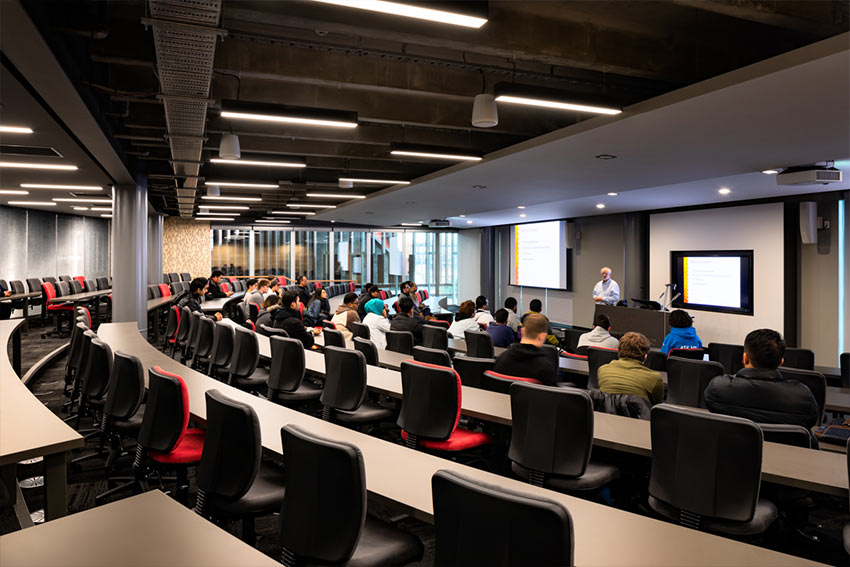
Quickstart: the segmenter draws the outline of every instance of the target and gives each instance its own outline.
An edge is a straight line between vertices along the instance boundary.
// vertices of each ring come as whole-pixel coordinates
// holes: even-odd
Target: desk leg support
[[[66,454],[63,452],[49,455],[44,458],[45,476],[45,520],[48,521],[62,517],[67,515],[67,473]]]
[[[21,332],[19,327],[12,335],[12,365],[13,369],[20,379],[21,376]]]

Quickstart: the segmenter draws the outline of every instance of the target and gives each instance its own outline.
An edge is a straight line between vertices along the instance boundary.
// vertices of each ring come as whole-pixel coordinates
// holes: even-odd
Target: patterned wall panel
[[[163,223],[163,272],[167,273],[174,272],[179,273],[188,272],[194,277],[205,277],[209,275],[211,268],[211,253],[210,224],[206,222],[200,222],[193,219],[182,219],[178,217],[166,217]]]

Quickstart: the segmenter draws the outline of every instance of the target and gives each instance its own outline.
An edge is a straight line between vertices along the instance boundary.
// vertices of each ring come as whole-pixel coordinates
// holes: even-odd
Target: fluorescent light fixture
[[[377,184],[388,185],[408,185],[412,182],[409,181],[393,180],[369,179],[357,178],[339,178],[339,181],[345,181],[353,183]]]
[[[620,114],[623,110],[610,102],[610,97],[571,93],[552,89],[507,83],[500,83],[494,86],[495,100],[499,102],[554,109],[612,115]]]
[[[276,184],[250,183],[244,182],[215,181],[206,180],[204,184],[206,186],[234,187],[245,188],[261,188],[276,189],[280,186]]]
[[[313,0],[324,3],[359,9],[424,20],[478,29],[488,22],[487,18],[477,17],[458,13],[402,3],[383,0]]]
[[[520,205],[522,206],[517,206],[518,209],[524,209],[527,207],[525,206]]]
[[[55,170],[74,171],[78,169],[77,165],[57,164],[31,163],[16,162],[0,161],[0,167],[10,168],[33,169]]]
[[[261,202],[263,198],[257,197],[250,197],[228,196],[214,196],[206,195],[201,197],[202,200],[227,201]]]
[[[616,192],[608,192],[607,195],[610,196],[618,196],[618,193]]]
[[[277,167],[302,168],[307,166],[303,161],[295,162],[271,161],[234,159],[211,158],[210,162],[217,164],[254,166]]]
[[[765,169],[767,170],[762,170],[762,173],[765,174],[770,175],[774,175],[779,173],[779,170],[775,169]]]
[[[113,210],[112,207],[91,207],[90,210],[93,211],[107,211],[111,212]]]
[[[325,198],[348,199],[364,199],[367,198],[363,195],[340,194],[326,193],[306,193],[306,197],[321,198]]]
[[[88,207],[73,207],[73,210],[78,211],[87,211],[88,209]]]
[[[478,156],[430,152],[402,150],[391,150],[392,155],[427,158],[432,159],[450,160],[469,161],[480,161],[484,158]]]
[[[417,223],[400,223],[400,226],[417,227],[421,227],[422,225],[422,223],[421,223],[415,222]]]
[[[220,217],[210,218],[196,217],[195,220],[198,221],[205,221],[209,222],[216,221],[216,222],[221,221],[231,221],[235,220],[234,218],[230,217]]]
[[[466,218],[466,215],[464,214],[459,215],[460,218]]]
[[[221,116],[224,118],[284,123],[314,126],[348,128],[353,128],[357,127],[357,123],[294,117],[257,114],[225,111],[221,111]]]
[[[287,207],[290,208],[312,208],[331,209],[336,208],[336,205],[308,204],[288,204]]]
[[[287,215],[298,215],[311,216],[316,214],[315,212],[301,211],[271,211],[270,214]]]
[[[208,205],[203,203],[199,205],[199,208],[207,209],[228,210],[249,210],[249,206],[233,205]]]
[[[288,224],[292,222],[290,220],[280,219],[259,219],[253,222],[260,223],[283,224]]]
[[[471,224],[474,222],[471,220],[467,220],[466,222],[467,224]]]
[[[215,212],[204,212],[202,211],[197,213],[197,216],[232,216],[237,215],[238,217],[238,213]]]
[[[731,193],[731,190],[728,188],[724,188],[726,187],[718,189],[718,193],[722,195],[727,195]]]
[[[101,214],[100,216],[104,218],[111,218],[114,216],[111,214]]]
[[[102,199],[94,198],[90,199],[82,198],[53,198],[52,200],[56,202],[78,203],[95,204],[112,204],[112,199]]]
[[[519,216],[522,218],[526,218],[527,215],[525,213],[521,213]]]
[[[321,109],[257,103],[229,100],[223,100],[221,114],[222,118],[301,125],[309,126],[343,128],[356,128],[358,124],[358,117],[356,112]]]
[[[622,110],[611,108],[563,102],[548,100],[544,100],[506,95],[501,95],[496,98],[496,102],[501,102],[531,106],[574,111],[612,115],[620,114]]]
[[[25,195],[29,194],[29,192],[24,190],[0,190],[0,195]]]
[[[28,134],[32,134],[33,132],[32,128],[19,126],[0,125],[0,133],[7,133]]]
[[[601,203],[598,203],[596,206],[597,209],[603,209],[605,208],[605,204]]]
[[[8,204],[11,205],[34,206],[56,206],[56,202],[38,201],[9,201]]]
[[[54,189],[61,190],[84,191],[101,191],[104,189],[99,186],[75,185],[38,184],[25,183],[20,186],[24,188],[41,189]]]

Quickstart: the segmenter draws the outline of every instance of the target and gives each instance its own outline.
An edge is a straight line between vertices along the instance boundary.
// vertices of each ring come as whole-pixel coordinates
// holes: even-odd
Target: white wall
[[[481,294],[480,268],[481,256],[480,229],[471,229],[458,231],[458,304],[463,301],[469,299],[473,300]]]
[[[694,324],[699,335],[705,344],[712,341],[742,344],[747,332],[757,328],[771,328],[784,333],[784,278],[783,241],[784,229],[783,207],[782,203],[659,214],[650,215],[649,263],[650,296],[660,294],[670,279],[670,250],[753,250],[754,262],[754,316],[717,313],[693,310]]]

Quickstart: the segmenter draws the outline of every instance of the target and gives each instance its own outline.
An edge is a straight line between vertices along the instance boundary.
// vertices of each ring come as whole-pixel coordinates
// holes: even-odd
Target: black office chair
[[[448,351],[448,336],[446,328],[428,324],[422,326],[422,334],[423,340],[421,346],[428,348]]]
[[[414,361],[443,366],[451,368],[451,358],[446,350],[443,350],[421,346],[416,346],[412,348]]]
[[[162,350],[164,353],[170,344],[172,351],[172,356],[178,345],[177,343],[178,329],[180,325],[181,310],[175,305],[169,306],[166,324],[166,328],[162,345]]]
[[[324,349],[325,365],[325,378],[320,400],[323,405],[322,419],[326,421],[333,419],[344,424],[358,425],[388,420],[393,416],[393,410],[379,405],[367,399],[366,359],[360,351],[331,346]]]
[[[647,368],[660,372],[666,371],[666,363],[667,355],[661,351],[655,350],[650,350],[647,354],[644,364]]]
[[[839,362],[840,366],[841,386],[843,388],[850,388],[850,352],[840,353]]]
[[[72,279],[70,275],[60,275],[59,277],[59,281],[62,282],[68,282],[72,281]]]
[[[460,376],[463,385],[477,388],[481,388],[481,379],[484,372],[492,370],[495,364],[495,359],[491,358],[476,358],[458,355],[453,360],[453,366]]]
[[[432,486],[436,542],[436,566],[441,567],[465,565],[497,565],[505,567],[521,567],[539,565],[572,567],[574,540],[572,519],[568,510],[560,503],[540,496],[521,493],[478,482],[454,472],[439,470],[432,478]]]
[[[281,562],[288,567],[305,564],[362,565],[403,565],[421,559],[424,550],[421,542],[415,537],[367,513],[367,488],[363,458],[359,449],[351,444],[323,438],[294,425],[287,425],[280,430],[283,447],[286,491],[280,515]]]
[[[53,284],[55,288],[55,286],[58,282],[57,283],[57,278],[51,276],[41,277],[42,282],[45,282]]]
[[[190,367],[200,370],[208,369],[214,340],[214,332],[216,320],[211,317],[202,316],[198,322],[198,327],[196,333],[196,338],[192,361]]]
[[[358,322],[354,322],[352,325],[352,333],[354,337],[359,337],[366,340],[370,340],[371,339],[369,326]]]
[[[268,337],[275,337],[273,336],[288,338],[289,336],[287,332],[283,329],[272,327],[261,323],[258,327],[258,331],[259,333]]]
[[[360,352],[364,355],[367,365],[375,366],[379,366],[379,354],[376,345],[370,340],[359,337],[354,337],[353,339],[354,349]]]
[[[791,380],[795,380],[808,387],[817,402],[819,410],[819,417],[818,422],[814,425],[820,425],[823,419],[825,411],[826,393],[826,380],[824,375],[819,372],[786,367],[778,367],[778,370],[784,379]]]
[[[215,520],[238,518],[242,520],[242,539],[251,546],[256,545],[255,517],[269,515],[279,510],[283,502],[285,488],[283,471],[275,465],[262,462],[261,430],[256,412],[250,405],[228,398],[217,390],[209,390],[205,393],[207,413],[206,417],[207,427],[203,451],[198,469],[198,491],[195,512],[203,517]]]
[[[408,331],[386,331],[386,337],[387,345],[386,350],[409,355],[413,355],[414,339],[413,334]]]
[[[670,349],[667,354],[668,358],[672,356],[693,360],[703,360],[704,358],[705,350],[701,348],[678,348],[674,349]]]
[[[808,349],[796,348],[786,348],[784,355],[783,367],[814,371],[814,352]]]
[[[26,281],[28,290],[30,293],[37,292],[41,290],[41,280],[38,278],[27,278]]]
[[[79,429],[82,417],[87,416],[92,417],[96,425],[100,424],[99,413],[103,407],[111,370],[112,360],[112,350],[108,345],[95,336],[91,340],[87,353],[87,359],[84,370],[81,374],[80,403],[76,417],[76,428]],[[95,434],[100,430],[88,430]]]
[[[209,363],[206,372],[209,376],[219,379],[226,377],[232,356],[233,350],[233,340],[234,332],[231,327],[221,321],[216,321],[213,336],[213,342],[210,354]]]
[[[168,276],[170,282],[180,282],[181,280],[180,276],[176,273],[169,273]]]
[[[705,389],[713,378],[724,374],[723,365],[718,362],[688,359],[674,356],[669,356],[666,361],[667,373],[667,403],[698,408],[706,408],[704,397]]]
[[[181,273],[180,276],[181,281],[185,281],[190,282],[192,278],[190,273]]]
[[[327,328],[323,328],[322,333],[323,331],[324,345],[325,347],[332,346],[342,348],[346,348],[345,338],[340,331],[335,330]]]
[[[181,354],[181,363],[185,364],[191,360],[193,352],[196,346],[198,328],[200,320],[203,316],[203,314],[199,312],[189,312],[189,329],[187,339],[182,343],[183,348]]]
[[[322,388],[309,381],[304,381],[305,371],[305,360],[304,347],[300,340],[274,336],[269,339],[271,355],[271,367],[269,371],[267,396],[269,400],[284,405],[318,399],[321,395]]]
[[[255,333],[242,327],[234,327],[234,337],[233,350],[228,371],[228,383],[241,389],[256,392],[260,390],[266,385],[269,376],[268,369],[258,368],[259,358],[259,342]]]
[[[83,287],[81,282],[77,280],[71,280],[69,283],[71,287],[71,290],[73,294],[79,294],[83,293]]]
[[[179,311],[178,326],[173,342],[171,340],[173,348],[170,356],[174,357],[178,351],[182,353],[190,338],[192,313],[189,307],[184,307]],[[175,310],[178,307],[174,306]]]
[[[505,394],[510,394],[512,385],[517,382],[523,382],[538,385],[542,384],[539,380],[532,378],[521,377],[504,374],[488,370],[483,373],[481,377],[481,383],[480,387],[485,390]]]
[[[652,458],[649,488],[649,506],[659,514],[682,525],[700,530],[738,536],[753,536],[764,533],[777,518],[777,509],[771,502],[759,499],[763,439],[762,430],[752,421],[736,417],[714,414],[660,403],[651,409],[651,430]],[[733,462],[735,466],[722,466]]]
[[[98,291],[105,290],[110,288],[108,278],[106,277],[97,277],[96,280],[97,287]]]
[[[324,320],[322,321],[321,322],[321,327],[333,330],[337,330],[336,324],[328,320]]]
[[[494,349],[492,339],[488,332],[478,331],[465,331],[464,336],[467,348],[466,352],[467,356],[478,358],[494,358]]]
[[[744,366],[742,361],[744,349],[742,345],[719,343],[708,343],[707,351],[710,361],[718,362],[722,364],[726,374],[735,374]]]
[[[618,359],[618,354],[617,349],[611,349],[595,347],[591,347],[587,349],[588,372],[588,389],[599,389],[598,376],[598,369],[602,366]]]
[[[84,292],[92,292],[97,291],[97,287],[95,282],[93,280],[89,279],[85,279],[84,282]]]

